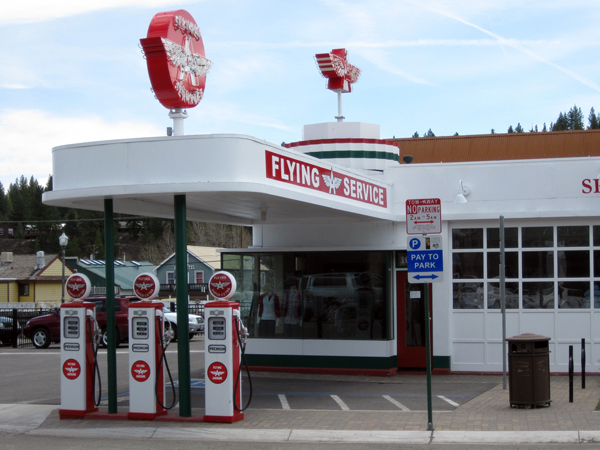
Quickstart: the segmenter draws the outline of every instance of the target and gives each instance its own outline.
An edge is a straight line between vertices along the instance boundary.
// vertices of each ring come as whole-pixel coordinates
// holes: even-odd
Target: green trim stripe
[[[308,152],[304,153],[319,159],[332,159],[336,158],[341,159],[346,159],[350,158],[359,159],[377,159],[390,160],[399,162],[399,154],[395,153],[379,151],[353,150],[338,150],[334,151],[326,151]]]
[[[434,369],[451,369],[451,357],[449,356],[433,356],[432,359],[432,364]]]

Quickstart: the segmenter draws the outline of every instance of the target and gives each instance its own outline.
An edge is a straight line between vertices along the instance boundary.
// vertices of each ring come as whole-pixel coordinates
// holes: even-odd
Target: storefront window
[[[456,229],[452,230],[452,248],[457,249],[476,249],[483,248],[483,229],[476,228],[478,229]]]
[[[505,278],[518,278],[519,274],[518,265],[518,252],[505,252]],[[487,278],[499,278],[500,252],[490,253],[487,254]]]
[[[504,228],[505,242],[505,248],[518,248],[518,228]],[[499,228],[487,228],[487,248],[500,248]]]
[[[585,247],[589,246],[589,226],[559,226],[557,229],[557,247]]]
[[[559,226],[513,227],[505,228],[505,269],[506,309],[600,309],[600,240],[600,225],[565,225]],[[499,228],[457,229],[452,231],[453,309],[486,309],[491,311],[499,309],[499,265],[500,261],[499,242]],[[479,246],[479,236],[485,236],[483,245]]]
[[[453,305],[454,309],[483,309],[484,305],[483,298],[484,297],[483,290],[483,283],[479,282],[469,282],[465,283],[453,283]]]
[[[559,302],[558,307],[562,309],[573,309],[590,308],[590,282],[558,282],[558,288]]]
[[[554,243],[553,227],[522,227],[522,248],[535,247],[552,247]]]
[[[474,278],[480,279],[483,278],[483,253],[453,253],[453,279]]]
[[[553,309],[555,304],[554,283],[552,282],[523,282],[523,309]]]
[[[550,251],[528,251],[522,253],[523,267],[522,265],[523,278],[554,278],[554,252]]]
[[[518,283],[512,282],[507,282],[505,285],[505,309],[519,309],[519,292]],[[488,301],[487,306],[488,309],[501,309],[501,296],[499,283],[488,283],[487,290]]]
[[[296,253],[274,254],[224,254],[223,259],[223,269],[231,271],[238,283],[238,291],[232,300],[242,302],[242,316],[249,329],[250,336],[256,338],[353,339],[361,340],[388,339],[390,334],[388,292],[386,280],[386,252],[311,252],[300,254]]]
[[[558,278],[571,278],[590,277],[590,268],[589,251],[557,251]]]

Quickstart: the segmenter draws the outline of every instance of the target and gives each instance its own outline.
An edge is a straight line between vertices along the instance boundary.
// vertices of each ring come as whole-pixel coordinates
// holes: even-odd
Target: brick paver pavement
[[[434,430],[481,431],[533,431],[600,430],[600,412],[594,411],[600,398],[600,376],[588,376],[586,389],[582,390],[579,376],[575,378],[574,403],[568,403],[568,376],[551,376],[551,406],[535,409],[511,408],[509,404],[509,390],[502,390],[502,377],[495,375],[445,375],[433,377],[433,383],[498,383],[495,387],[476,397],[452,411],[433,413]],[[308,410],[248,409],[243,421],[231,424],[160,422],[160,427],[201,427],[207,429],[229,428],[263,430],[367,430],[422,431],[427,430],[427,412],[379,411],[324,411]],[[41,428],[88,428],[91,421],[59,420],[57,410],[47,418]],[[400,375],[387,379],[352,377],[352,381],[361,380],[366,382],[393,383],[425,383],[425,376]],[[97,428],[158,426],[156,421],[106,421],[93,421],[93,427]],[[332,376],[313,376],[316,382],[320,379],[338,379]],[[202,416],[203,410],[195,409],[192,414]],[[299,378],[299,375],[280,375]],[[177,412],[170,412],[175,417]]]

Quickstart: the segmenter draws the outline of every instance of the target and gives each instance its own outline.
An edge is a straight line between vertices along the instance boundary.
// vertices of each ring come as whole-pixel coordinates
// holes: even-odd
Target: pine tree
[[[423,137],[435,137],[435,134],[432,132],[431,127],[424,135]]]
[[[416,131],[412,136],[412,138],[417,138],[419,137],[419,133]]]
[[[547,129],[545,121],[543,127],[542,132],[547,132]]]
[[[589,114],[588,119],[589,124],[588,129],[596,129],[600,128],[600,121],[598,116],[596,115],[594,107],[592,107]]]
[[[510,133],[514,133],[514,131],[512,125],[510,125],[507,132]]]
[[[519,122],[516,128],[515,127],[515,132],[518,133],[523,133],[524,131],[524,130]]]
[[[10,212],[10,205],[9,200],[5,192],[4,187],[0,181],[0,220],[7,220],[8,217]]]
[[[491,132],[491,134],[495,134],[495,131],[492,127]]]
[[[574,105],[567,114],[567,117],[569,125],[569,130],[584,130],[584,117],[582,113],[581,109]]]

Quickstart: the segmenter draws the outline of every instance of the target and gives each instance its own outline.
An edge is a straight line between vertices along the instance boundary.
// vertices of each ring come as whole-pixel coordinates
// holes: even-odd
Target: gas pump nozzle
[[[164,347],[167,348],[170,343],[173,339],[174,335],[174,333],[171,327],[167,327],[169,328],[163,326],[163,334],[162,338]],[[164,315],[163,311],[157,309],[156,312],[156,317],[159,317],[162,323],[163,321],[164,324]]]
[[[92,339],[95,344],[96,348],[100,343],[101,341],[101,337],[100,328],[92,311],[91,310],[87,310],[85,315],[89,316],[94,323],[95,326],[93,336],[91,336]]]
[[[249,337],[249,333],[247,329],[244,325],[240,317],[240,311],[238,310],[233,310],[232,313],[234,318],[235,318],[237,325],[236,327],[238,331],[239,336],[242,346],[245,346],[247,338]]]

